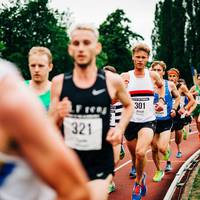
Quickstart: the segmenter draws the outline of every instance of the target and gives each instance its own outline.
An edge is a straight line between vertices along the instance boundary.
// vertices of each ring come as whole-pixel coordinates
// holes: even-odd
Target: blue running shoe
[[[173,171],[172,170],[172,168],[171,161],[167,161],[166,167],[165,168],[165,172]]]
[[[182,156],[182,152],[178,151],[180,152],[177,152],[176,157],[177,158],[181,158]]]
[[[131,179],[135,179],[136,177],[136,170],[134,166],[132,166],[129,176]]]
[[[142,196],[142,186],[135,182],[134,184],[132,196],[132,200],[140,200]]]
[[[141,187],[142,187],[141,195],[144,196],[145,196],[147,191],[146,180],[146,173],[143,174],[143,175]]]

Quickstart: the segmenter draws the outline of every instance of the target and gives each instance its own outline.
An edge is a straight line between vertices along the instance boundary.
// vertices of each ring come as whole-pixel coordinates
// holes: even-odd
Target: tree
[[[64,71],[72,66],[72,63],[66,49],[69,39],[66,32],[69,24],[63,22],[65,21],[69,22],[70,16],[69,11],[65,13],[60,13],[56,10],[48,9],[48,0],[32,0],[23,2],[19,0],[10,1],[11,5],[2,5],[3,8],[0,12],[0,28],[1,32],[0,41],[4,44],[4,48],[1,51],[3,57],[16,63],[20,69],[22,73],[26,79],[30,77],[27,65],[27,56],[29,49],[33,46],[44,46],[48,47],[51,51],[53,55],[53,61],[55,66],[53,71],[52,76],[56,74]]]
[[[107,55],[105,57],[106,59],[104,65],[111,65],[115,66],[118,72],[122,72],[126,71],[130,69],[132,65],[130,47],[131,47],[130,42],[139,39],[143,40],[143,37],[132,31],[131,30],[129,25],[131,21],[126,17],[124,11],[120,9],[117,9],[117,10],[109,15],[104,22],[100,25],[99,29],[100,35],[101,35],[100,40],[103,46],[103,53]]]
[[[163,2],[159,1],[156,8],[159,9],[155,11],[156,13],[156,17],[158,17],[158,19],[155,19],[154,23],[156,23],[157,27],[155,25],[155,28],[152,33],[157,35],[153,35],[152,38],[154,38],[153,42],[157,41],[155,42],[157,43],[153,43],[153,48],[155,53],[156,50],[156,56],[155,56],[157,59],[165,61],[168,66],[172,66],[173,54],[172,35],[172,0],[166,0]]]

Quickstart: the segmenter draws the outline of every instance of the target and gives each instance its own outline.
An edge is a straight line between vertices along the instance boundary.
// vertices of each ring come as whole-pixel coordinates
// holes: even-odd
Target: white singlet
[[[151,121],[155,120],[155,111],[153,101],[154,103],[154,88],[153,83],[150,76],[149,71],[148,69],[145,69],[145,73],[144,77],[140,78],[137,78],[134,74],[134,70],[132,70],[128,72],[130,77],[129,83],[127,88],[132,99],[134,104],[134,109],[132,117],[130,121],[139,123]]]

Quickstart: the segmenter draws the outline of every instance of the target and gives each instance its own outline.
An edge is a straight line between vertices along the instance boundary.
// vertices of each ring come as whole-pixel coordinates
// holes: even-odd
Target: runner
[[[187,87],[183,84],[179,84],[178,82],[180,75],[179,70],[175,68],[170,68],[172,69],[168,70],[168,80],[173,81],[175,84],[179,92],[180,96],[185,96],[188,98],[188,102],[187,105],[181,107],[181,104],[180,106],[176,115],[176,116],[173,121],[173,126],[171,130],[171,132],[175,131],[175,143],[176,141],[178,151],[176,155],[177,158],[181,158],[182,156],[182,154],[180,146],[182,139],[182,130],[184,126],[184,117],[189,115],[192,112],[193,106],[195,103],[195,101],[192,95],[189,91]]]
[[[162,61],[154,61],[151,66],[151,69],[159,74],[162,80],[165,87],[165,95],[164,99],[165,101],[164,110],[160,112],[156,112],[156,117],[157,123],[154,138],[152,144],[152,152],[153,160],[157,170],[156,171],[154,178],[153,176],[153,181],[157,182],[161,181],[164,175],[164,171],[161,169],[160,162],[161,160],[160,153],[164,156],[164,160],[168,160],[171,154],[171,151],[169,147],[170,138],[171,134],[172,122],[172,118],[176,116],[176,111],[180,102],[180,96],[178,91],[174,83],[163,79],[163,77],[165,74],[166,68],[166,64]],[[158,101],[158,96],[155,92],[155,97],[154,102],[157,103]],[[174,105],[172,99],[172,95],[174,99]]]
[[[183,139],[186,140],[190,131],[190,124],[192,121],[191,113],[193,112],[197,105],[196,101],[194,105],[193,103],[193,105],[190,109],[190,113],[188,112],[184,119],[184,128],[182,130],[183,135]],[[182,107],[186,105],[187,105],[188,101],[187,97],[183,96],[181,96],[181,100],[180,105]],[[178,82],[179,84],[183,84],[187,87],[186,83],[184,79],[179,79]]]
[[[52,60],[52,56],[50,51],[48,48],[40,46],[35,46],[37,47],[32,47],[29,52],[28,58],[30,75],[31,75],[31,80],[27,80],[25,81],[29,87],[33,89],[33,90],[39,97],[39,98],[47,110],[48,110],[50,103],[50,94],[51,82],[47,79],[49,79],[49,73],[52,69],[53,67]]]
[[[24,81],[11,63],[0,59],[0,90],[1,94],[0,103],[0,161],[1,165],[0,172],[0,200],[20,200],[24,199],[31,200],[56,200],[98,200],[103,200],[107,199],[107,189],[110,177],[106,181],[95,180],[90,186],[86,185],[88,179],[76,155],[68,148],[64,144],[56,127],[54,127],[47,117],[44,109],[33,93],[24,85]]]
[[[200,138],[200,74],[197,75],[196,83],[190,90],[190,91],[194,96],[196,100],[197,106],[195,110],[193,111],[192,115],[193,115],[196,122],[198,132],[199,136],[199,140]]]
[[[57,124],[63,124],[64,128],[63,132],[66,144],[76,151],[84,166],[91,180],[98,178],[103,179],[109,175],[107,174],[113,174],[114,168],[113,150],[112,145],[114,146],[121,143],[123,134],[132,114],[133,108],[131,100],[119,75],[108,71],[98,70],[96,64],[96,57],[101,51],[101,45],[98,41],[98,31],[93,26],[86,24],[81,24],[74,27],[70,33],[71,41],[68,48],[69,54],[74,58],[74,68],[72,72],[55,76],[52,82],[52,98],[50,112]],[[115,129],[110,129],[109,120],[110,122],[110,106],[113,99],[121,101],[124,107],[121,119]],[[67,113],[68,106],[64,105],[69,103],[67,99],[72,103],[72,111]]]
[[[156,126],[154,104],[153,106],[154,94],[154,83],[158,88],[160,94],[158,103],[155,110],[161,111],[164,104],[164,89],[162,81],[157,73],[152,71],[149,71],[146,67],[147,62],[149,57],[150,51],[149,47],[145,44],[139,43],[133,47],[132,52],[132,58],[134,66],[134,70],[121,74],[125,79],[129,81],[128,86],[128,90],[132,98],[135,108],[130,122],[125,132],[125,137],[127,141],[127,145],[132,158],[133,167],[130,173],[131,177],[136,178],[133,189],[132,199],[139,199],[146,194],[146,183],[145,185],[146,174],[144,174],[145,160],[146,153],[148,148],[151,144]]]
[[[110,128],[115,128],[116,124],[118,123],[120,118],[117,118],[116,120],[116,115],[119,111],[119,108],[121,113],[122,108],[122,104],[119,102],[112,102],[110,110]],[[120,160],[121,151],[123,154],[124,152],[122,147],[122,143],[115,146],[113,146],[114,157],[114,161],[115,167],[117,166]],[[103,70],[105,70],[115,73],[117,73],[117,69],[116,71],[115,67],[107,65],[108,66],[103,67]],[[111,185],[110,183],[109,189],[109,193],[111,193],[115,191],[116,191],[116,186],[113,180]]]

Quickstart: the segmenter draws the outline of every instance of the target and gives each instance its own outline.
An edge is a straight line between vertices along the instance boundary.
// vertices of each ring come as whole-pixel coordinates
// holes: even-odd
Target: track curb
[[[195,181],[195,177],[196,177],[200,168],[200,162],[195,168],[191,174],[191,175],[185,186],[184,191],[182,195],[181,200],[188,200],[190,194],[192,190],[194,181]]]

